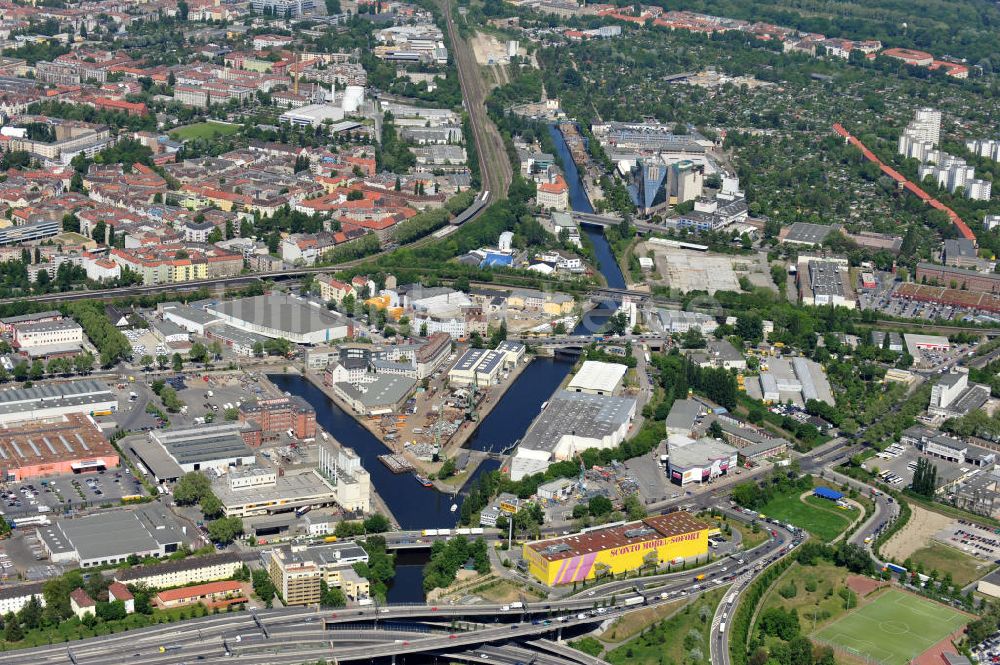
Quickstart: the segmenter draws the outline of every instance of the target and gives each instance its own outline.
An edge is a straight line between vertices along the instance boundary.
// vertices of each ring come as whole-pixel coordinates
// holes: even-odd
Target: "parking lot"
[[[859,301],[861,309],[874,309],[890,316],[904,318],[947,321],[972,320],[983,312],[957,306],[926,302],[921,302],[901,297],[896,293],[901,283],[889,281],[880,284],[874,289],[859,289]]]
[[[12,519],[45,513],[60,513],[108,504],[119,504],[123,496],[144,495],[144,490],[140,482],[131,475],[127,468],[117,468],[99,472],[69,476],[59,476],[30,480],[20,483],[6,483],[0,486],[0,497],[3,501],[2,511],[7,518]]]
[[[1000,553],[1000,537],[995,530],[989,529],[965,520],[957,520],[934,535],[935,539],[978,558],[991,561],[996,560]]]
[[[159,341],[157,339],[149,329],[133,328],[122,331],[132,346],[133,358],[138,363],[139,359],[144,355],[150,355],[155,359],[157,355],[165,355],[172,356],[173,351],[169,349]]]

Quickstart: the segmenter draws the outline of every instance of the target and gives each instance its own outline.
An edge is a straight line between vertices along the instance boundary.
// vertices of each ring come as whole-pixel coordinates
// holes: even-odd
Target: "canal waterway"
[[[411,474],[394,475],[376,457],[387,452],[387,448],[350,414],[343,410],[308,380],[299,375],[277,374],[268,377],[279,389],[302,397],[316,409],[318,423],[338,441],[357,452],[365,469],[370,473],[373,486],[403,529],[450,528],[456,526],[459,511],[451,511],[452,503],[461,505],[463,495],[454,497],[420,485]],[[466,445],[473,450],[500,452],[510,447],[522,437],[545,403],[571,370],[573,362],[558,358],[536,358],[521,374],[492,411],[483,420]],[[397,573],[388,594],[389,602],[418,602],[423,600],[422,571],[426,553],[400,553],[397,559]],[[556,127],[549,127],[565,171],[573,211],[594,212],[565,141]],[[594,245],[600,270],[611,288],[624,288],[625,281],[601,228],[584,225],[582,229]],[[586,335],[596,332],[614,309],[614,303],[606,303],[585,318],[574,330],[575,334]],[[486,459],[466,483],[473,482],[479,475],[499,468],[499,461]]]
[[[585,191],[580,174],[562,134],[556,125],[549,125],[548,129],[554,143],[557,155],[563,168],[569,189],[570,204],[574,212],[594,213],[594,209]],[[605,278],[609,288],[626,288],[624,277],[601,227],[583,224],[581,228],[593,244],[600,271]]]

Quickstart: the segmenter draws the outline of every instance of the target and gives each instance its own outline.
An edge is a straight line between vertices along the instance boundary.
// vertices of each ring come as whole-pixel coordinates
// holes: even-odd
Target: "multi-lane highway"
[[[788,551],[794,541],[792,532],[774,525],[776,536],[753,550],[716,561],[697,570],[663,574],[636,579],[614,581],[561,600],[541,601],[505,610],[503,605],[388,605],[321,611],[311,608],[289,608],[217,615],[175,624],[167,624],[67,644],[48,646],[0,655],[0,665],[31,663],[71,663],[75,665],[108,665],[133,662],[148,665],[175,665],[180,662],[233,663],[292,665],[311,660],[336,658],[340,662],[363,661],[378,657],[412,653],[465,652],[490,644],[531,641],[594,625],[634,609],[624,604],[626,598],[642,595],[646,604],[665,603],[725,584],[760,569]],[[559,647],[546,644],[545,650],[559,658]],[[572,663],[564,653],[559,662]],[[693,577],[703,575],[704,579],[696,582]],[[598,662],[575,659],[579,663]]]

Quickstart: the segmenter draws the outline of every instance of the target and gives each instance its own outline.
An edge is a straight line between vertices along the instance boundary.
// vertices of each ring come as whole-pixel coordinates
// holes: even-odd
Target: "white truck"
[[[633,596],[626,599],[623,604],[627,607],[639,605],[643,604],[645,598],[640,595],[636,595],[638,596]]]

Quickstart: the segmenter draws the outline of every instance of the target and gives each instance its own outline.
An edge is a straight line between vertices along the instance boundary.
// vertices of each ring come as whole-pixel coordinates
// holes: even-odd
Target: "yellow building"
[[[203,261],[194,261],[190,259],[177,259],[172,262],[171,268],[172,268],[171,282],[183,282],[207,279],[207,263]]]
[[[528,562],[530,573],[538,580],[550,586],[572,583],[610,574],[617,574],[647,566],[692,559],[707,555],[710,526],[699,521],[686,512],[675,512],[609,528],[597,529],[565,537],[528,543],[523,546],[523,557]]]

